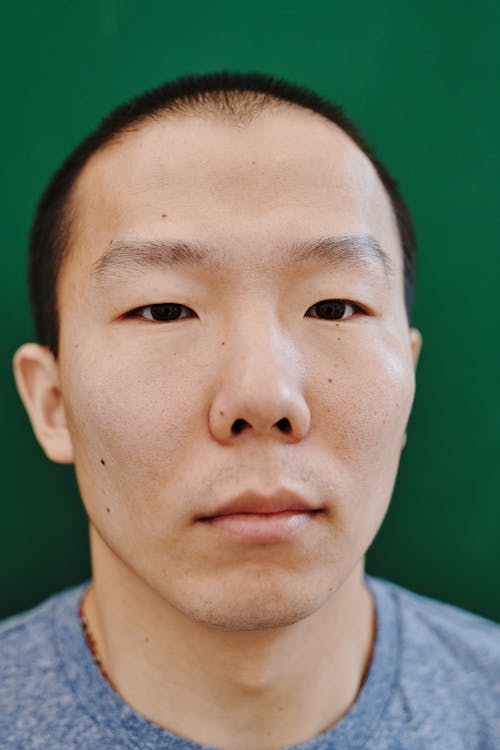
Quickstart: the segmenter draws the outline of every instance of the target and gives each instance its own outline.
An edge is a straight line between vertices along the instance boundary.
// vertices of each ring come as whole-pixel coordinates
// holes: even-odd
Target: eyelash
[[[138,318],[160,323],[173,322],[184,319],[194,317],[196,314],[188,307],[179,303],[157,303],[136,308],[125,315],[124,318]],[[338,318],[321,318],[317,315],[308,317],[313,317],[318,319],[335,321],[348,320],[356,314],[368,315],[367,310],[352,301],[340,299],[326,299],[312,305],[306,312],[321,305],[341,304],[351,308],[353,312],[346,318],[342,317]],[[169,307],[182,310],[186,310],[194,314],[192,315],[183,315],[167,320],[160,320],[152,317],[145,317],[140,313],[154,308]]]

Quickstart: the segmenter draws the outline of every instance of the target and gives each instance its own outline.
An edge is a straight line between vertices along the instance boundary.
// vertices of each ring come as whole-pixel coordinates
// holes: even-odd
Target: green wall
[[[113,106],[130,96],[176,75],[230,69],[267,71],[312,87],[344,105],[399,180],[414,215],[420,244],[419,279],[414,318],[424,335],[416,401],[391,510],[368,556],[368,570],[421,592],[457,604],[500,621],[500,505],[499,478],[500,372],[498,327],[500,154],[499,53],[500,5],[497,0],[413,2],[407,0],[293,3],[289,0],[238,2],[121,2],[117,0],[49,1],[42,3],[9,3],[3,10],[0,52],[3,99],[1,130],[3,176],[2,180],[1,369],[1,467],[2,485],[0,567],[2,574],[0,616],[24,609],[61,588],[89,575],[86,525],[71,468],[50,464],[36,443],[14,387],[10,358],[18,345],[33,337],[25,287],[25,246],[35,203],[47,180],[69,149]]]

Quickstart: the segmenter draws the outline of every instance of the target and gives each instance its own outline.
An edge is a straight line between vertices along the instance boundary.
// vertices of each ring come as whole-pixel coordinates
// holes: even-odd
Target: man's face
[[[60,344],[59,371],[78,480],[88,514],[101,543],[166,602],[200,622],[223,628],[261,628],[296,622],[319,609],[361,561],[384,516],[391,495],[414,393],[414,362],[418,353],[418,337],[409,329],[404,306],[401,249],[388,198],[370,162],[338,127],[307,111],[280,106],[244,126],[209,118],[169,116],[125,135],[91,160],[78,182],[70,253],[59,275]],[[305,515],[306,522],[273,534],[250,533],[209,521],[226,502],[247,491],[267,496],[287,490],[300,494],[318,512]],[[166,263],[186,245],[196,248],[211,264]],[[392,274],[377,255],[376,241],[393,267]],[[299,250],[315,246],[306,258],[299,259]],[[317,305],[331,299],[341,303]]]

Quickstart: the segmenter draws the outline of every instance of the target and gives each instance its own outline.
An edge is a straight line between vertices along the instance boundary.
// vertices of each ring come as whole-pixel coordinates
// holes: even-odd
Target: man
[[[500,746],[500,628],[488,621],[364,575],[363,560],[389,505],[414,394],[414,375],[421,344],[420,334],[409,325],[414,255],[411,221],[396,185],[342,112],[310,92],[265,76],[221,74],[177,81],[140,97],[113,112],[61,167],[40,202],[31,237],[30,284],[40,343],[23,345],[15,355],[15,377],[36,435],[50,460],[74,464],[90,525],[92,581],[51,598],[36,609],[4,623],[3,634],[1,748],[219,748],[269,750],[297,745],[310,749],[488,748]]]

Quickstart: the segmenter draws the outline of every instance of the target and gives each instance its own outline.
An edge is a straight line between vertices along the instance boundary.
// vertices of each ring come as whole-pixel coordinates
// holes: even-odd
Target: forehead
[[[237,261],[264,261],[279,245],[316,236],[357,232],[375,234],[398,266],[400,253],[398,236],[388,196],[370,161],[340,128],[319,115],[296,107],[279,106],[259,113],[250,123],[237,123],[226,118],[167,115],[124,134],[91,158],[79,178],[73,196],[74,216],[70,254],[85,266],[91,266],[113,242],[139,237],[170,237],[187,241],[200,240],[219,247]]]

